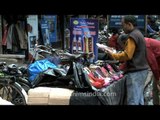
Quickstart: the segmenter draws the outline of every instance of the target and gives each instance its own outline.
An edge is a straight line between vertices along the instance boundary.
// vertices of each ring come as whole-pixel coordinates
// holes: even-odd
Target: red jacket
[[[155,39],[149,38],[145,38],[147,50],[147,57],[148,63],[153,73],[155,78],[156,78],[156,80],[157,82],[160,78],[160,41],[159,41]]]
[[[113,34],[115,35],[112,35],[108,41],[108,46],[111,47],[115,48],[116,50],[117,44],[118,34]]]

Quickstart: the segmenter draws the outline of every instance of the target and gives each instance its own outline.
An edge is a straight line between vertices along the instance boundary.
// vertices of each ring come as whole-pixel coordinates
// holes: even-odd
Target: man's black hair
[[[137,20],[135,16],[131,15],[128,15],[124,16],[124,22],[126,23],[130,23],[128,22],[132,23],[133,26],[137,26]]]
[[[121,47],[124,46],[125,43],[128,38],[128,34],[123,34],[119,35],[117,42]]]
[[[128,38],[128,34],[121,34],[119,37],[120,40],[122,41],[126,41]]]

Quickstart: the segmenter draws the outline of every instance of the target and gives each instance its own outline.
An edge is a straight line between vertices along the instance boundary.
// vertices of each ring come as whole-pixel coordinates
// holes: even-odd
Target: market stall
[[[126,77],[124,77],[118,81],[116,81],[109,86],[106,86],[108,87],[102,89],[98,92],[79,92],[75,91],[73,92],[71,97],[70,100],[70,105],[124,105],[126,102],[126,92],[125,85]]]
[[[111,85],[101,89],[100,91],[92,92],[80,92],[64,88],[57,88],[43,87],[39,87],[32,89],[29,90],[28,96],[28,100],[27,104],[30,105],[124,105],[125,103],[126,94],[125,83],[125,78],[127,77],[123,77],[123,78],[111,84]]]

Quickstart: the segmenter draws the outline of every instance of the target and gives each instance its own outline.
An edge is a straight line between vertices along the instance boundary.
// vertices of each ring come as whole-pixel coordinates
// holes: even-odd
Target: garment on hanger
[[[20,48],[23,49],[27,49],[27,35],[25,33],[24,29],[22,28],[23,27],[17,24],[15,26],[18,34],[18,38],[20,43]]]

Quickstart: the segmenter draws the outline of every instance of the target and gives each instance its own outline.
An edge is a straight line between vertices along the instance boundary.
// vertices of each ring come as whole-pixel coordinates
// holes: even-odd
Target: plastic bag
[[[28,67],[29,77],[29,81],[34,81],[34,80],[38,74],[48,69],[49,68],[57,68],[57,66],[49,61],[45,59],[43,60],[39,60],[33,63]]]
[[[58,65],[61,61],[60,57],[55,55],[51,57],[47,57],[47,61],[48,60],[52,63],[56,65]]]

